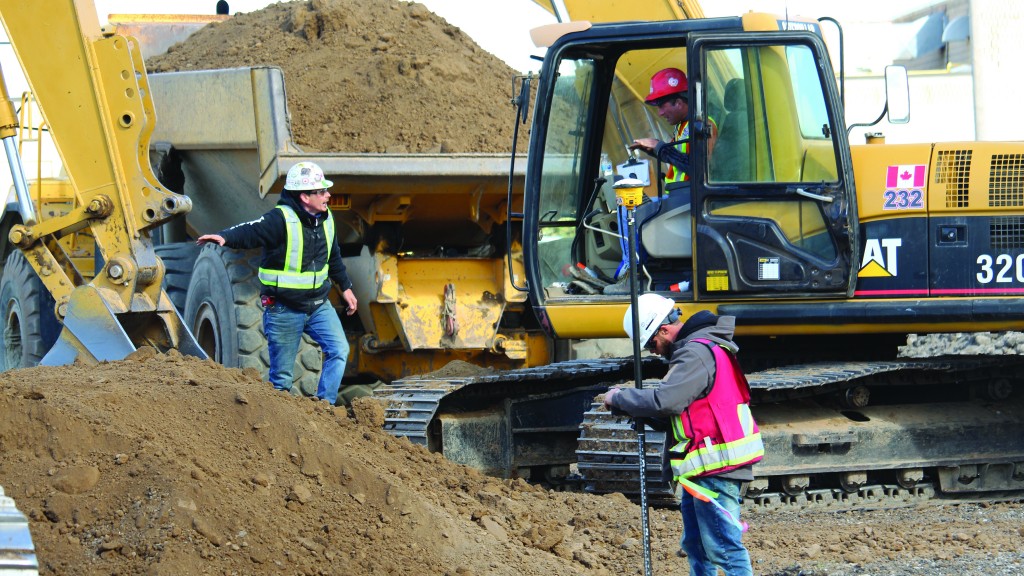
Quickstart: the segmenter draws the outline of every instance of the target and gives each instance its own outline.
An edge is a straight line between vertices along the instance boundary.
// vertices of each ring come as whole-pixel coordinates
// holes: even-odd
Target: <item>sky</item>
[[[428,8],[461,29],[483,48],[507,62],[512,67],[523,72],[539,70],[539,63],[529,57],[544,53],[533,46],[529,38],[529,29],[552,22],[556,19],[531,0],[419,0]],[[853,26],[846,34],[848,45],[847,55],[859,53],[867,60],[879,58],[892,60],[888,53],[900,50],[901,34],[865,32],[859,38],[856,25],[867,22],[885,22],[923,6],[934,4],[937,0],[707,0],[702,5],[706,16],[720,16],[739,15],[752,9],[765,12],[815,17],[830,16],[839,20],[846,27]],[[94,0],[102,24],[108,14],[119,13],[214,14],[217,0]],[[228,0],[231,13],[255,11],[272,3],[266,0]],[[663,0],[633,0],[638,1],[667,1]]]

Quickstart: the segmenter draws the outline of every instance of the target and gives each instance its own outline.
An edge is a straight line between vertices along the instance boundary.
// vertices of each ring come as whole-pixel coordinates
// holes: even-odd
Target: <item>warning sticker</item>
[[[776,257],[758,257],[758,280],[780,280],[780,258]]]
[[[728,270],[710,270],[707,272],[706,283],[706,290],[710,292],[713,291],[728,291],[729,285]]]

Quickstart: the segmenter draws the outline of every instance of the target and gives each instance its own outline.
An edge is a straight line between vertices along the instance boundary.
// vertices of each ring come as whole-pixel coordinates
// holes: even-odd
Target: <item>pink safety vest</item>
[[[749,406],[750,395],[748,383],[733,355],[723,348],[706,339],[692,340],[706,345],[713,351],[716,366],[714,383],[709,393],[691,404],[672,420],[673,428],[678,443],[670,449],[670,463],[676,480],[712,475],[737,469],[760,461],[764,455],[764,448],[758,427],[752,416]]]

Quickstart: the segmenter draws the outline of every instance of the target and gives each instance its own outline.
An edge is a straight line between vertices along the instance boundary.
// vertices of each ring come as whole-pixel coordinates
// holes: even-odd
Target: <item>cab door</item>
[[[688,41],[691,114],[691,192],[693,196],[695,300],[722,300],[756,297],[851,297],[856,277],[857,211],[848,142],[831,62],[818,36],[804,32],[745,33],[741,34],[692,34]]]

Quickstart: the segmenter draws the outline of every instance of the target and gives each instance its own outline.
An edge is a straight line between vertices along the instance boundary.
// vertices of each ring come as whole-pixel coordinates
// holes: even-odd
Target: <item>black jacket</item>
[[[263,248],[262,268],[283,269],[286,251],[287,237],[285,219],[280,210],[275,208],[253,221],[239,224],[217,233],[224,238],[226,246],[240,249]],[[290,192],[282,192],[278,205],[289,205],[298,216],[302,225],[304,239],[303,256],[301,271],[313,271],[321,269],[327,260],[329,278],[344,290],[352,287],[342,260],[336,235],[328,258],[324,227],[325,215],[313,215],[302,208]],[[320,287],[311,289],[291,289],[262,285],[261,294],[275,297],[281,303],[291,308],[309,313],[316,309],[326,300],[331,287],[331,282],[324,282]]]

